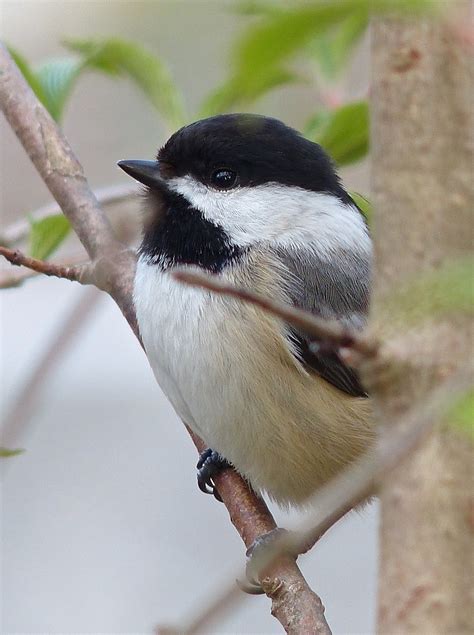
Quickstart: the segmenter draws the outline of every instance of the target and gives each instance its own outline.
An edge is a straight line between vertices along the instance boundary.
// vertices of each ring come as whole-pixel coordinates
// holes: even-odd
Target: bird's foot
[[[238,585],[244,592],[255,595],[266,593],[263,589],[260,581],[262,573],[278,556],[284,555],[296,558],[295,554],[291,554],[284,544],[284,539],[289,533],[286,529],[280,528],[275,528],[257,538],[248,549],[246,553],[247,558],[246,569],[246,581],[238,580]]]
[[[231,467],[227,460],[210,448],[208,448],[201,453],[197,466],[197,480],[199,489],[203,492],[209,494],[213,494],[218,501],[223,502],[212,479],[223,470]]]

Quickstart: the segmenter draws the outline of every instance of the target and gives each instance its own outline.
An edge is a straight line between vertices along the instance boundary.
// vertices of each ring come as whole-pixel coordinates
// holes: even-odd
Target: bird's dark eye
[[[231,189],[236,184],[237,180],[237,173],[230,169],[226,168],[219,168],[212,173],[211,178],[211,182],[213,186],[217,188],[222,190]]]

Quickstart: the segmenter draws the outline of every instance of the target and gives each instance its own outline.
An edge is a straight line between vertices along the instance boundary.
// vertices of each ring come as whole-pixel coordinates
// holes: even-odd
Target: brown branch
[[[262,589],[272,601],[272,615],[278,619],[288,633],[295,635],[311,633],[325,635],[331,632],[324,616],[324,607],[319,597],[312,591],[300,571],[294,559],[287,556],[280,556],[266,569],[261,579]],[[234,470],[226,470],[215,477],[215,484],[228,510],[230,518],[246,546],[250,547],[257,538],[273,530],[277,526],[263,499],[257,497],[242,479],[236,480]],[[200,452],[206,447],[200,439],[190,431],[197,448]]]
[[[222,281],[219,277],[198,272],[185,270],[179,270],[172,274],[178,280],[194,286],[201,287],[217,293],[233,297],[255,305],[297,327],[316,339],[326,341],[342,348],[350,348],[365,358],[372,358],[378,353],[378,344],[362,334],[343,328],[339,322],[321,319],[308,312],[289,305],[262,296],[247,289]]]
[[[26,82],[3,44],[0,44],[0,107],[45,183],[65,215],[69,220],[89,255],[94,267],[94,283],[114,298],[137,335],[138,331],[132,303],[133,278],[136,259],[134,254],[116,239],[110,224],[89,187],[82,168],[63,134]]]
[[[90,284],[94,283],[93,270],[89,263],[77,265],[67,265],[57,264],[29,257],[18,250],[13,250],[0,245],[0,254],[13,265],[25,267],[35,272],[50,276],[56,277],[78,282],[82,284]]]
[[[0,269],[0,289],[4,289],[13,287],[17,287],[27,280],[37,276],[42,273],[25,267],[18,269],[9,267],[4,269]],[[84,252],[82,251],[75,250],[61,260],[55,264],[59,266],[73,266],[84,265]]]
[[[137,337],[139,336],[132,300],[133,279],[136,259],[134,254],[117,241],[108,221],[99,206],[87,183],[81,167],[62,133],[32,92],[4,47],[0,45],[0,107],[56,200],[74,228],[92,261],[91,280],[100,288],[108,292],[116,301]],[[324,618],[324,610],[318,596],[311,591],[293,560],[279,559],[270,572],[269,581],[263,580],[264,589],[272,601],[272,612],[290,634],[318,633],[326,635],[331,632]],[[217,479],[222,498],[246,545],[275,524],[267,509],[236,473],[229,470]]]

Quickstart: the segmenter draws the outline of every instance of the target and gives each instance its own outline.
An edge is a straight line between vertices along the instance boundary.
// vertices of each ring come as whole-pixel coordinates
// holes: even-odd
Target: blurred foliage
[[[305,58],[305,68],[310,69],[321,90],[334,82],[346,67],[351,54],[366,30],[371,13],[386,11],[424,11],[436,5],[436,0],[316,0],[292,3],[247,0],[231,7],[252,20],[232,50],[229,77],[205,98],[195,118],[242,109],[278,87],[292,83],[311,80],[287,67],[298,56]],[[92,40],[66,40],[63,45],[76,56],[52,59],[34,67],[17,51],[10,48],[10,52],[35,93],[56,121],[62,121],[68,100],[77,82],[84,73],[94,71],[118,78],[128,78],[136,85],[173,131],[189,121],[185,111],[183,97],[164,62],[140,44],[117,38],[105,38]],[[340,167],[365,157],[369,147],[369,115],[367,101],[358,101],[331,107],[319,105],[314,114],[308,113],[308,123],[303,127],[307,137],[323,146]],[[60,214],[33,224],[29,243],[33,257],[46,258],[58,247],[69,232],[69,224]],[[370,216],[370,204],[363,196],[352,194],[365,216]]]
[[[46,62],[38,67],[36,71],[36,76],[41,86],[44,96],[44,104],[52,116],[56,121],[60,121],[62,117],[67,101],[80,74],[85,68],[84,64],[74,59],[68,58],[58,58]]]
[[[369,225],[372,217],[372,208],[371,204],[369,200],[359,193],[352,191],[351,190],[350,195],[366,219]]]
[[[448,262],[436,270],[419,276],[391,294],[384,303],[380,319],[390,322],[396,319],[401,320],[404,325],[413,325],[427,318],[438,317],[454,312],[468,314],[474,313],[474,257],[466,257]]]
[[[369,146],[369,109],[367,101],[357,101],[332,109],[322,109],[309,121],[306,131],[306,136],[322,145],[338,165],[345,165],[357,161],[367,154]]]
[[[221,93],[228,87],[233,90],[237,84],[244,95],[254,95],[261,84],[268,84],[268,76],[275,76],[277,70],[280,74],[284,72],[282,65],[286,64],[299,54],[311,52],[310,58],[318,60],[318,65],[329,78],[338,73],[343,67],[354,47],[364,32],[371,14],[388,11],[393,12],[410,13],[422,11],[436,7],[436,0],[336,0],[311,0],[313,1],[293,3],[245,2],[239,6],[244,13],[259,16],[260,20],[246,31],[235,47],[232,56],[232,66],[229,80],[220,89]]]
[[[9,458],[23,453],[26,451],[23,449],[9,449],[4,447],[0,447],[0,458]]]
[[[87,68],[97,70],[113,76],[128,77],[137,85],[151,103],[173,129],[183,126],[187,120],[184,109],[183,99],[170,74],[167,67],[157,56],[146,49],[140,44],[116,38],[101,40],[69,40],[64,43],[67,48],[80,54]]]
[[[472,389],[455,401],[454,405],[450,409],[447,416],[449,423],[470,437],[473,442],[474,440],[474,389]]]

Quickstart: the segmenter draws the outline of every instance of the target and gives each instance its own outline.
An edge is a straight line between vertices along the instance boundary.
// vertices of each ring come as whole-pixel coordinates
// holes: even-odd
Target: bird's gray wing
[[[368,256],[342,250],[332,256],[330,260],[321,258],[310,246],[304,248],[279,247],[273,251],[282,265],[283,277],[287,295],[294,305],[325,319],[335,319],[351,329],[361,329],[365,323],[368,307],[370,276],[370,261]],[[310,348],[311,339],[304,333],[292,327],[288,329],[288,337],[297,356],[306,367],[319,375],[343,392],[356,397],[366,397],[367,393],[362,386],[356,372],[347,366],[334,351],[324,351],[324,347],[314,353]]]

